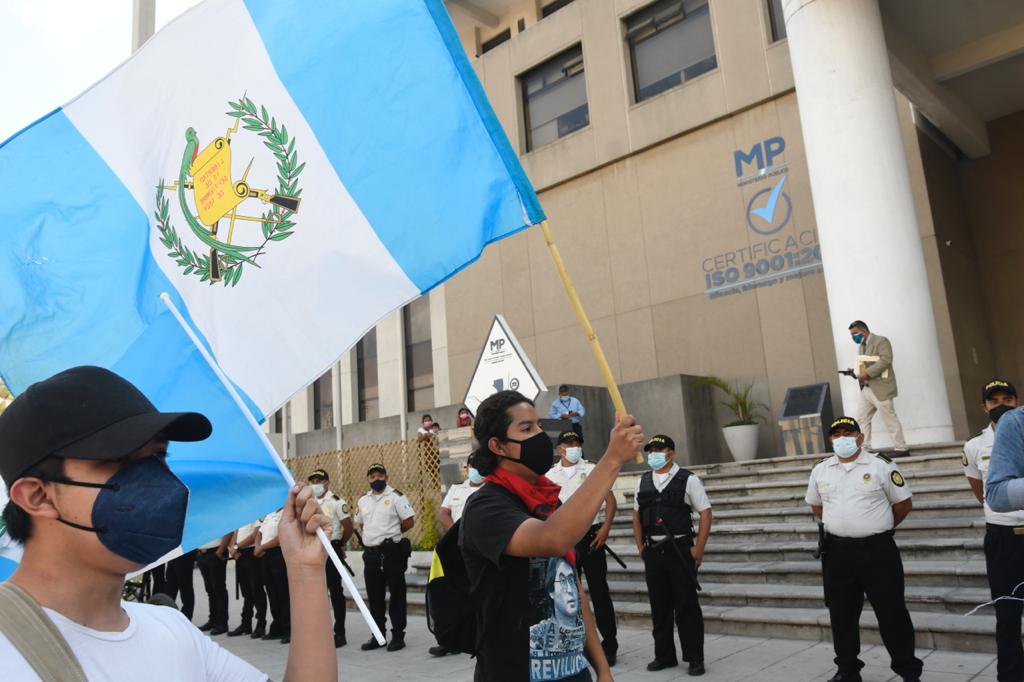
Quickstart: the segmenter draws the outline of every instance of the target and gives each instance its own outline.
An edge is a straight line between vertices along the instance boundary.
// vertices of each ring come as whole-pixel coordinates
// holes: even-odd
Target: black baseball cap
[[[325,469],[320,468],[315,470],[308,476],[307,480],[318,479],[322,479],[329,480],[330,477]]]
[[[158,437],[170,441],[202,441],[212,433],[212,425],[204,415],[194,412],[160,413],[146,396],[127,380],[109,370],[93,366],[81,366],[66,370],[30,386],[14,400],[0,416],[0,476],[9,487],[29,469],[49,457],[95,460],[118,460],[130,454]]]
[[[655,448],[665,448],[675,451],[675,445],[674,441],[671,437],[664,435],[654,435],[644,447],[644,451],[648,452]]]
[[[385,467],[382,463],[374,463],[370,465],[367,471],[367,477],[371,473],[375,471],[379,471],[387,476],[387,471]]]
[[[857,432],[862,432],[858,422],[850,417],[842,416],[835,419],[831,424],[829,430],[829,435],[830,435],[840,428],[847,428]]]
[[[566,430],[561,432],[557,440],[557,444],[561,445],[562,444],[575,441],[583,445],[583,437],[577,432],[573,430]]]
[[[984,386],[982,393],[983,401],[988,399],[993,395],[1000,392],[1008,394],[1014,397],[1018,396],[1017,392],[1013,384],[1007,381],[999,379],[993,379]]]

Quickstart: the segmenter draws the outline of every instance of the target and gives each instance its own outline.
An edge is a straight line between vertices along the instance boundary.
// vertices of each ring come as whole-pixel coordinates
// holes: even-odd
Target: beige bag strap
[[[34,599],[17,585],[7,581],[0,584],[0,631],[23,657],[43,682],[88,682],[80,664],[66,641],[53,622]]]

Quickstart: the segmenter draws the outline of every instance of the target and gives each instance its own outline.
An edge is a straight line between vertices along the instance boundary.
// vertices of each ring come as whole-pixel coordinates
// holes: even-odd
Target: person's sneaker
[[[216,636],[221,635],[228,632],[227,624],[218,624],[213,626],[209,631],[209,636]]]
[[[706,671],[703,661],[697,661],[693,662],[690,662],[688,672],[689,676],[700,676],[704,675]]]
[[[646,669],[651,672],[658,671],[668,668],[678,666],[678,661],[663,661],[656,659],[647,664]]]
[[[837,672],[833,677],[828,680],[828,682],[863,682],[860,673],[847,673]]]
[[[393,633],[391,641],[387,645],[387,652],[393,652],[398,651],[405,648],[404,633]]]
[[[361,650],[366,651],[374,650],[380,648],[384,646],[377,642],[377,640],[372,636],[371,639],[361,645]]]
[[[247,634],[252,634],[252,627],[242,624],[236,628],[228,633],[228,637],[235,637]]]
[[[250,635],[251,639],[260,639],[266,635],[266,629],[265,624],[259,623]]]
[[[200,631],[205,632],[210,631],[213,627],[213,623],[210,621],[208,621],[202,625],[198,628]]]
[[[283,644],[289,644],[290,642],[290,634],[285,634],[287,635],[282,636],[279,641]]]
[[[610,642],[606,640],[601,643],[603,649],[608,663],[609,667],[614,667],[617,659],[617,642]]]
[[[460,653],[456,650],[440,645],[431,647],[428,652],[431,656],[438,657],[443,657],[448,655]]]
[[[347,644],[347,640],[345,634],[336,634],[334,637],[334,642],[335,648],[339,648],[343,647]]]

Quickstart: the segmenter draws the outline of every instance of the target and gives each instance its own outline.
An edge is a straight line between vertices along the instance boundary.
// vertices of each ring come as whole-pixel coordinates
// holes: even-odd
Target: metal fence
[[[416,523],[407,536],[416,548],[432,549],[440,537],[441,529],[436,517],[442,498],[439,450],[435,442],[410,440],[387,442],[288,459],[286,463],[298,481],[305,481],[311,472],[321,468],[328,471],[331,489],[348,503],[351,513],[355,516],[357,501],[369,491],[367,480],[367,470],[373,463],[381,463],[386,467],[390,485],[406,495],[416,512]]]

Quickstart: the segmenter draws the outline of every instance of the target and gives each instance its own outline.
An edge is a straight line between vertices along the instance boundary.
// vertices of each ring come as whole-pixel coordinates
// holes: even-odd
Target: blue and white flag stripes
[[[136,383],[161,408],[214,412],[215,434],[231,433],[240,416],[216,412],[223,395],[157,296],[167,290],[261,420],[323,372],[384,315],[435,286],[479,257],[485,245],[544,219],[537,198],[488,104],[440,0],[348,0],[344,2],[209,0],[169,24],[127,62],[78,98],[0,145],[0,178],[7,220],[0,230],[0,374],[16,394],[32,382],[79,363],[108,366]],[[252,509],[235,515],[220,495],[190,481],[193,493],[187,537],[200,541],[239,526],[254,517]],[[220,447],[176,447],[171,466],[183,472],[185,455],[242,476],[224,457]],[[195,518],[211,518],[218,511],[216,526],[197,530]],[[250,449],[237,439],[225,447],[243,454]],[[262,512],[280,505],[281,494],[262,503]]]

